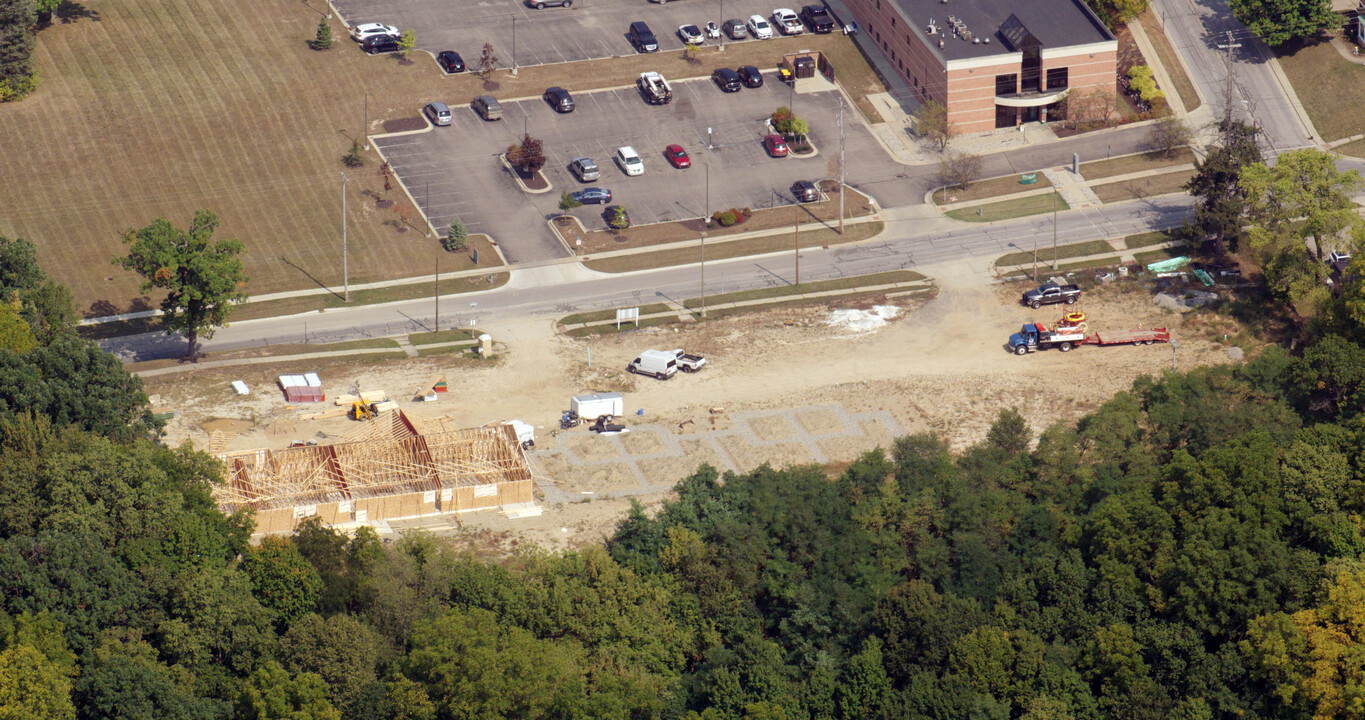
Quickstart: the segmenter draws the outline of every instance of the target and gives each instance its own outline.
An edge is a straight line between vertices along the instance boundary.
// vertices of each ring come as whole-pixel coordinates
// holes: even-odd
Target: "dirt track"
[[[937,269],[938,297],[873,331],[857,332],[828,324],[830,307],[790,309],[581,341],[557,335],[548,321],[524,321],[488,329],[509,350],[496,367],[467,366],[455,372],[436,358],[357,365],[354,377],[324,377],[337,393],[356,381],[365,389],[383,388],[401,401],[433,371],[446,372],[451,389],[437,404],[403,403],[404,411],[420,415],[446,415],[467,426],[517,417],[536,425],[540,466],[555,484],[545,516],[509,522],[491,513],[469,515],[466,521],[554,545],[599,541],[628,506],[624,500],[601,501],[603,493],[667,487],[705,461],[718,463],[702,443],[688,444],[688,437],[728,428],[736,414],[836,404],[849,413],[887,410],[900,432],[935,432],[959,449],[980,440],[1002,408],[1017,407],[1037,432],[1057,421],[1071,421],[1145,374],[1156,374],[1171,366],[1171,346],[1083,348],[1064,354],[1053,350],[1016,358],[1002,344],[1025,320],[1055,321],[1062,311],[1056,307],[1032,311],[1017,304],[1017,289],[987,284],[978,271]],[[259,385],[251,398],[212,403],[191,396],[201,384],[154,377],[148,387],[180,412],[168,430],[172,442],[185,437],[204,447],[208,436],[197,426],[211,417],[254,417],[258,428],[233,439],[228,448],[279,447],[302,437],[334,438],[356,427],[346,419],[304,424],[296,416],[315,408],[287,411],[277,393]],[[1093,329],[1168,326],[1181,341],[1176,363],[1182,368],[1228,361],[1223,347],[1182,329],[1182,317],[1152,306],[1147,292],[1129,285],[1090,292],[1082,305]],[[680,457],[663,457],[653,430],[594,445],[582,428],[551,437],[570,395],[594,391],[620,391],[626,394],[627,422],[677,428],[684,451]],[[890,439],[887,423],[863,423],[852,436],[822,439],[816,453],[804,442],[773,442],[760,446],[730,437],[721,441],[736,468],[822,461],[840,464]],[[682,374],[666,382],[626,374],[621,370],[641,349],[682,347],[707,355],[710,365],[697,375]],[[637,465],[649,474],[647,486],[632,478],[629,464],[576,467],[557,452],[565,447],[590,460],[625,452],[656,457]],[[765,429],[766,418],[746,423],[759,436],[780,439],[783,429]],[[793,418],[781,426],[798,428],[823,421]],[[597,497],[591,505],[561,502],[567,496]],[[662,493],[644,494],[641,500],[658,501]]]

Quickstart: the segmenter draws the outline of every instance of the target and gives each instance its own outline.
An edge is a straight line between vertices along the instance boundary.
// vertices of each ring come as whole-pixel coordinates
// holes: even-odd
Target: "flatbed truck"
[[[1020,355],[1054,347],[1063,353],[1081,345],[1107,346],[1112,345],[1149,345],[1155,342],[1170,342],[1170,334],[1166,328],[1139,329],[1098,332],[1087,336],[1079,327],[1064,327],[1050,328],[1040,323],[1028,323],[1023,325],[1020,332],[1010,336],[1008,346],[1013,354]]]

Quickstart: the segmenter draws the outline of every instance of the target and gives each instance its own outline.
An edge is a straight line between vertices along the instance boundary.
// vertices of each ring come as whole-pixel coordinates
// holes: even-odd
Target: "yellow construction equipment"
[[[363,420],[373,418],[378,412],[377,407],[378,403],[366,403],[362,401],[354,401],[349,416],[354,420]]]

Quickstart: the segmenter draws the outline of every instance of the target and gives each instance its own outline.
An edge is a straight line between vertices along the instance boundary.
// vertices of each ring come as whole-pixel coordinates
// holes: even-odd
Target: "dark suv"
[[[575,103],[568,91],[560,87],[551,87],[545,91],[543,98],[556,112],[563,113],[571,113],[575,108]]]
[[[713,72],[712,79],[721,90],[727,93],[739,92],[742,86],[742,82],[738,73],[731,69],[727,68],[718,68]]]
[[[756,66],[749,65],[738,67],[737,71],[745,86],[749,88],[758,88],[763,86],[763,76]]]
[[[631,23],[629,30],[629,36],[630,42],[634,45],[638,52],[645,53],[657,52],[659,48],[657,40],[655,36],[644,21],[638,21]]]
[[[367,38],[363,41],[361,46],[364,51],[370,54],[397,52],[399,49],[398,39],[389,35],[375,35]]]
[[[801,18],[813,33],[819,33],[823,34],[830,33],[834,30],[835,24],[832,17],[823,5],[806,5],[800,13]]]

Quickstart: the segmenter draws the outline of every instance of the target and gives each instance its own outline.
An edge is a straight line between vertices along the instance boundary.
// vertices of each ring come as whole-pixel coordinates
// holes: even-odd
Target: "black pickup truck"
[[[1024,292],[1022,296],[1022,302],[1032,308],[1036,309],[1043,305],[1064,303],[1073,304],[1079,300],[1082,292],[1076,284],[1060,286],[1055,283],[1050,282],[1042,285],[1035,289]]]

